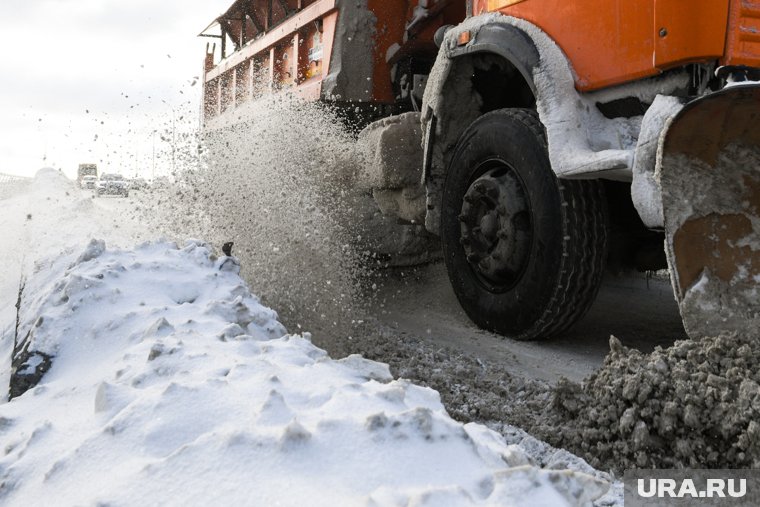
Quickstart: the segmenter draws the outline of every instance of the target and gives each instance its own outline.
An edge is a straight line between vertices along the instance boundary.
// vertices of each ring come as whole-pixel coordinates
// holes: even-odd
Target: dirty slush
[[[594,467],[619,473],[630,468],[735,468],[760,467],[760,344],[751,336],[722,336],[679,342],[648,354],[624,348],[614,337],[603,367],[579,385],[563,379],[556,386],[511,375],[504,367],[402,335],[374,319],[374,287],[381,282],[387,262],[373,252],[377,240],[366,233],[380,214],[350,182],[361,166],[362,149],[335,114],[323,105],[308,104],[281,95],[242,107],[236,126],[213,133],[203,141],[204,163],[200,169],[183,173],[177,186],[142,197],[141,210],[161,230],[176,238],[203,237],[217,245],[234,240],[234,254],[241,260],[243,276],[269,307],[277,308],[286,327],[299,332],[307,321],[315,343],[336,358],[355,353],[390,364],[393,374],[439,391],[451,415],[462,422],[478,421],[500,431],[513,424],[552,445],[566,449],[586,459]],[[364,207],[363,222],[354,219],[357,204]]]

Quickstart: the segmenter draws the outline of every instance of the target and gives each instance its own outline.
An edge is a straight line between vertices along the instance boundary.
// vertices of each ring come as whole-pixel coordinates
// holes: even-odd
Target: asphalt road
[[[483,360],[497,361],[505,365],[516,375],[553,382],[563,376],[579,382],[601,366],[609,348],[609,337],[614,334],[626,346],[649,352],[656,346],[668,346],[676,340],[686,338],[669,281],[655,278],[648,279],[642,274],[623,276],[607,276],[592,309],[578,324],[563,336],[548,340],[530,342],[511,340],[480,329],[471,323],[459,305],[448,281],[443,263],[439,262],[419,268],[390,272],[381,287],[375,312],[380,321],[404,335],[412,335],[440,345],[454,348]]]

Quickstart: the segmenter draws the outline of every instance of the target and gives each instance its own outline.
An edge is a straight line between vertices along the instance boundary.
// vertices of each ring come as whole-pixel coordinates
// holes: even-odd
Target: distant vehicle
[[[103,174],[97,184],[97,196],[110,195],[119,195],[124,197],[128,197],[129,191],[127,183],[123,176],[118,174]]]
[[[81,178],[80,185],[81,189],[90,189],[94,190],[97,185],[97,177],[93,175],[86,175]]]
[[[88,163],[84,163],[78,165],[78,172],[77,181],[81,186],[82,181],[85,176],[94,176],[97,180],[98,173],[97,164]]]

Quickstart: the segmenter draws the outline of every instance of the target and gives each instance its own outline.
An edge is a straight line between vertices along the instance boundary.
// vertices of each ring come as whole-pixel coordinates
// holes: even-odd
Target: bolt
[[[668,34],[668,32],[666,28],[664,27],[659,30],[659,36],[662,38],[666,37]]]

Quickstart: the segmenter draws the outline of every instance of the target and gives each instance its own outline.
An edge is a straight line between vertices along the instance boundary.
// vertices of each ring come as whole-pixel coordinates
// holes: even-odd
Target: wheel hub
[[[518,178],[510,169],[501,165],[487,171],[473,181],[464,196],[460,216],[460,240],[469,264],[481,279],[493,288],[507,288],[518,281],[528,261],[531,246],[532,230],[528,201],[522,184]]]

